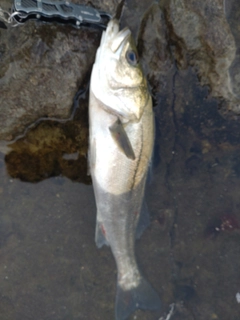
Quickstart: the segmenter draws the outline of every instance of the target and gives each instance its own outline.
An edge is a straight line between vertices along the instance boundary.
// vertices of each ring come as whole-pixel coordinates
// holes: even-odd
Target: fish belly
[[[148,282],[143,278],[137,264],[135,254],[135,239],[147,225],[149,220],[144,199],[144,192],[148,168],[151,158],[153,143],[153,116],[150,104],[139,122],[130,126],[126,126],[126,132],[132,144],[133,149],[136,156],[136,160],[129,159],[119,150],[112,138],[109,128],[116,120],[116,116],[108,113],[92,94],[90,99],[90,169],[93,183],[97,209],[97,219],[95,240],[98,248],[105,244],[110,246],[116,262],[118,270],[118,275],[117,292],[115,314],[116,312],[116,320],[124,320],[136,309],[158,309],[160,304],[159,297]]]

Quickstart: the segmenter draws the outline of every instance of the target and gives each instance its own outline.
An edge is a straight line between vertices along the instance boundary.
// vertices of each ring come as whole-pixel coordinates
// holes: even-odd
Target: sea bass
[[[151,159],[154,136],[154,121],[151,97],[149,93],[146,81],[139,63],[136,48],[130,31],[127,27],[120,31],[118,20],[111,20],[106,30],[102,35],[101,43],[97,53],[91,76],[89,110],[90,134],[89,166],[92,178],[97,209],[97,216],[95,240],[98,248],[105,244],[110,246],[116,261],[118,271],[116,304],[115,308],[116,320],[125,320],[135,309],[158,309],[160,305],[159,297],[148,282],[142,276],[137,264],[134,250],[135,238],[139,237],[148,223],[147,209],[144,199],[144,192],[147,174]]]

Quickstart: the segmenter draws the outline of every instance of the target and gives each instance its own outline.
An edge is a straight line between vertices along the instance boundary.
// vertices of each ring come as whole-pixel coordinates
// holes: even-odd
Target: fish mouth
[[[126,27],[120,31],[119,30],[119,21],[116,19],[112,19],[108,24],[107,28],[102,34],[100,45],[97,52],[95,62],[100,62],[101,60],[105,60],[106,56],[106,52],[110,49],[111,52],[119,57],[122,49],[127,40],[131,36],[131,32],[128,27]]]
[[[105,39],[103,40],[108,41],[108,39],[110,43],[110,47],[113,53],[114,53],[121,47],[122,47],[125,42],[129,37],[131,34],[130,28],[126,27],[120,31],[119,30],[119,24],[118,20],[114,19],[112,19],[109,23],[107,28],[106,30]]]

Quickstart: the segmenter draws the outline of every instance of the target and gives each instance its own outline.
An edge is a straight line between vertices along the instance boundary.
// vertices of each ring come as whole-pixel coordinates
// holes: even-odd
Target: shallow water
[[[238,119],[225,119],[218,113],[219,101],[210,97],[208,88],[200,86],[195,71],[190,68],[180,71],[174,66],[171,71],[173,76],[165,91],[156,93],[156,135],[152,181],[147,186],[146,194],[151,215],[151,225],[135,244],[140,267],[161,297],[162,309],[158,312],[146,312],[138,311],[129,319],[150,320],[166,319],[170,305],[174,303],[174,313],[170,320],[239,319],[240,307],[235,295],[240,292],[240,213],[240,123]],[[106,247],[97,250],[94,240],[96,212],[93,191],[87,172],[86,157],[87,147],[86,143],[87,115],[86,100],[82,100],[73,122],[62,124],[57,122],[43,121],[23,139],[15,144],[7,157],[0,151],[0,320],[56,320],[113,319],[116,287],[116,267],[111,251]],[[230,20],[231,27],[235,28],[236,22]]]

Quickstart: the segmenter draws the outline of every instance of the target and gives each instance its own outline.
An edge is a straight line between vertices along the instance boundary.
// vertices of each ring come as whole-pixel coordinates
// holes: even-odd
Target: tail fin
[[[159,310],[161,303],[158,295],[156,292],[148,282],[143,278],[142,279],[138,287],[125,291],[118,284],[117,288],[117,292],[115,308],[115,320],[123,320],[127,319],[129,315],[138,309],[149,310]]]

